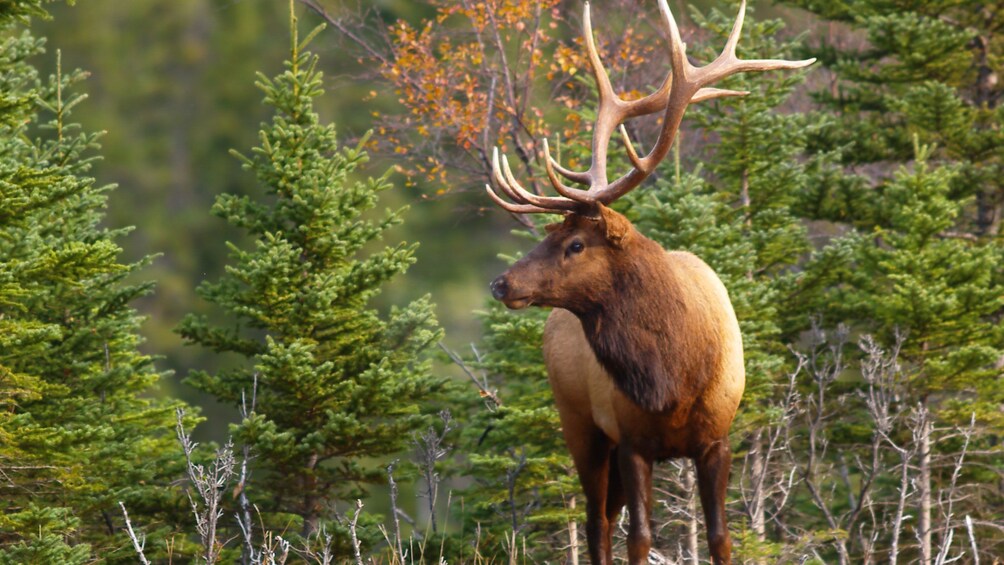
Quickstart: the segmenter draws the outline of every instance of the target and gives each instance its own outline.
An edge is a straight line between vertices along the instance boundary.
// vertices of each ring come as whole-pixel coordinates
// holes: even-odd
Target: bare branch
[[[479,389],[481,397],[485,399],[486,405],[489,410],[493,411],[498,407],[502,406],[502,402],[497,394],[497,390],[490,389],[488,384],[486,375],[482,375],[480,381],[460,356],[440,342],[437,345],[444,351],[457,366],[459,366],[470,379]],[[480,355],[472,343],[471,348],[480,363]]]
[[[354,553],[355,561],[357,565],[363,565],[360,543],[356,531],[358,520],[363,507],[361,500],[356,500],[356,508],[352,519],[349,524],[350,535]]]
[[[122,511],[125,521],[127,532],[132,542],[140,561],[144,565],[151,565],[144,553],[145,541],[145,536],[137,536],[133,528],[125,506],[123,502],[119,500],[119,505]]]

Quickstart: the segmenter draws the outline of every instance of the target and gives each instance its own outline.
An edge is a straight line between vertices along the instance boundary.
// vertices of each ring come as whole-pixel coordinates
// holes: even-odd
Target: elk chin
[[[534,304],[534,303],[531,297],[527,296],[527,297],[508,299],[503,299],[502,302],[508,309],[513,310],[519,310],[524,309]]]

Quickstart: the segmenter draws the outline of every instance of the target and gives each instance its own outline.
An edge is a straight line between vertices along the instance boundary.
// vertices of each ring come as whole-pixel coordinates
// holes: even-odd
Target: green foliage
[[[902,353],[914,364],[910,388],[913,397],[924,401],[932,395],[946,395],[964,412],[941,416],[958,425],[966,425],[972,409],[982,414],[993,427],[1003,423],[992,406],[998,406],[1004,395],[1004,389],[994,383],[995,363],[1004,353],[1004,333],[992,318],[1004,308],[1004,288],[996,278],[1004,251],[998,246],[980,245],[968,238],[943,235],[955,226],[963,205],[948,198],[959,167],[929,165],[932,147],[918,145],[914,169],[900,168],[881,196],[882,223],[874,228],[868,238],[855,238],[854,262],[858,275],[850,279],[850,288],[831,309],[837,319],[860,320],[863,327],[890,342],[897,331],[907,334]]]
[[[28,23],[32,17],[44,18],[49,16],[44,6],[55,0],[6,0],[0,3],[0,24],[5,25],[13,21],[18,21],[22,23]],[[67,3],[73,6],[74,0],[68,0]]]
[[[176,519],[174,500],[165,486],[179,468],[170,432],[173,403],[149,398],[161,374],[154,369],[152,359],[139,351],[141,317],[128,305],[151,290],[152,284],[125,281],[147,263],[120,264],[117,241],[126,231],[101,228],[109,186],[99,186],[88,176],[100,138],[69,121],[71,111],[86,97],[73,93],[84,73],[63,74],[57,62],[57,73],[43,81],[27,58],[40,54],[43,43],[24,32],[17,36],[9,22],[0,57],[4,93],[0,111],[0,296],[0,404],[0,470],[3,474],[3,520],[0,537],[9,548],[0,552],[0,561],[80,562],[128,543],[118,526],[117,501],[126,501],[141,517],[167,525]]]
[[[1004,191],[1001,174],[1004,134],[1000,129],[1002,84],[995,78],[1004,54],[1000,5],[913,1],[892,3],[851,0],[835,3],[821,3],[814,0],[790,0],[795,4],[866,34],[868,41],[862,48],[844,48],[822,42],[810,52],[837,75],[832,87],[814,94],[823,111],[837,118],[811,137],[811,148],[839,152],[845,166],[909,161],[914,157],[913,136],[932,146],[931,160],[962,164],[952,188],[952,200],[975,195],[975,206],[959,219],[963,228],[982,236],[999,233]],[[879,205],[862,186],[884,185],[886,176],[849,168],[843,171],[846,180],[824,187],[836,201],[855,202],[857,221],[873,219],[867,210]],[[817,210],[819,218],[836,219],[832,210]]]
[[[57,563],[69,565],[80,565],[91,562],[90,546],[83,544],[70,545],[68,541],[73,539],[80,529],[80,520],[73,517],[68,508],[42,508],[31,502],[24,511],[0,517],[0,530],[26,532],[22,539],[0,551],[0,564],[9,565],[28,563]]]
[[[356,171],[368,158],[361,148],[339,148],[334,126],[322,123],[312,103],[323,92],[317,57],[302,50],[319,29],[299,42],[294,18],[290,56],[284,72],[271,79],[260,74],[257,83],[275,117],[262,127],[258,144],[249,155],[235,153],[267,192],[263,200],[223,193],[217,200],[212,212],[245,231],[255,241],[252,250],[229,244],[231,260],[222,278],[199,285],[198,294],[227,313],[231,321],[217,326],[204,316],[188,315],[178,329],[187,342],[246,357],[247,363],[214,374],[193,370],[187,382],[234,406],[256,394],[256,411],[232,429],[236,440],[251,447],[256,471],[248,494],[267,514],[267,526],[285,532],[290,521],[306,536],[322,529],[334,530],[335,504],[364,496],[364,487],[384,480],[379,459],[400,452],[423,422],[422,405],[442,384],[432,377],[424,352],[441,337],[428,296],[381,315],[369,305],[385,284],[412,265],[415,245],[378,246],[384,231],[400,222],[402,210],[373,214],[380,194],[391,187],[386,177],[360,178]]]
[[[827,287],[815,307],[829,323],[846,322],[853,331],[872,333],[882,346],[890,349],[902,335],[900,358],[904,373],[896,409],[920,405],[930,409],[935,421],[930,483],[918,486],[933,493],[951,487],[944,461],[959,457],[953,429],[967,429],[972,416],[976,417],[972,474],[981,466],[1000,467],[995,429],[1000,430],[1000,360],[1004,354],[1004,336],[1000,328],[1004,291],[1000,223],[1004,191],[1001,179],[1004,138],[1001,132],[1001,86],[994,77],[1004,52],[1000,6],[951,2],[868,2],[852,0],[835,3],[790,2],[863,33],[868,41],[859,49],[821,43],[810,51],[836,74],[832,87],[813,94],[824,112],[835,116],[810,137],[810,147],[839,155],[840,167],[831,167],[803,204],[806,217],[852,224],[856,229],[832,241],[806,265],[805,278]],[[838,453],[866,455],[869,435],[877,433],[864,404],[849,402],[842,413],[843,425],[829,437]],[[999,493],[981,490],[978,504],[959,503],[955,511],[999,521]],[[895,480],[877,481],[872,494],[877,499],[897,497]],[[892,437],[912,446],[906,421],[897,421]],[[867,384],[854,379],[839,384],[844,392],[863,394]],[[861,555],[864,545],[852,532],[848,536],[852,557]],[[839,497],[854,492],[848,483],[831,482]],[[852,466],[848,474],[852,482],[866,475],[866,469]],[[988,539],[980,550],[996,553]]]

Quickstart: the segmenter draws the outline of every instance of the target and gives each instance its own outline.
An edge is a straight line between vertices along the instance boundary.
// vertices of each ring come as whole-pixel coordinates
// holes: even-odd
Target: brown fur
[[[601,206],[597,219],[570,213],[563,223],[550,226],[545,240],[492,284],[495,295],[513,309],[534,305],[555,307],[544,331],[544,353],[566,441],[575,462],[587,497],[587,535],[594,564],[610,562],[610,522],[626,502],[630,511],[629,561],[643,563],[652,537],[647,525],[651,502],[651,462],[681,455],[695,460],[714,563],[729,563],[730,548],[724,518],[724,491],[729,469],[728,432],[745,385],[741,336],[726,290],[712,270],[697,257],[686,252],[665,252],[659,245],[640,234],[622,215]],[[583,250],[575,252],[572,243],[581,242]]]

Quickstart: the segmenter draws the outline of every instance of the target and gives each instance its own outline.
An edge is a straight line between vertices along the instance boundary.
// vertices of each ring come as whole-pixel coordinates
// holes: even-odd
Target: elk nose
[[[502,300],[506,295],[508,291],[508,284],[504,277],[505,276],[498,276],[490,285],[492,296],[497,300]]]

